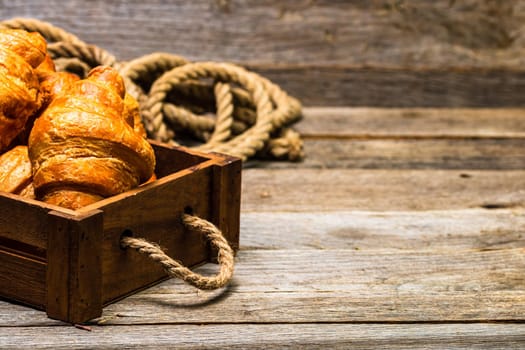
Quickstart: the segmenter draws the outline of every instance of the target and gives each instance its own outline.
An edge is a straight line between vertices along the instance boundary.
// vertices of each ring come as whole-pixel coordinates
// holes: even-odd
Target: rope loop
[[[41,34],[46,40],[49,43],[64,41],[73,42],[83,42],[78,37],[66,31],[47,22],[32,18],[17,18],[19,17],[8,20],[2,21],[0,24],[0,28],[18,29],[22,29],[31,32],[37,32]]]
[[[218,258],[219,270],[215,276],[204,276],[194,272],[177,261],[168,256],[161,247],[154,243],[150,242],[143,238],[125,237],[121,238],[121,246],[124,248],[131,248],[147,256],[152,260],[160,264],[169,276],[181,279],[187,283],[201,290],[212,290],[224,287],[228,284],[232,277],[234,269],[234,253],[221,231],[214,225],[208,221],[193,215],[183,214],[182,221],[185,227],[189,230],[203,234],[218,251]]]
[[[116,58],[108,52],[97,46],[79,42],[60,41],[55,43],[48,44],[47,50],[51,56],[55,61],[62,58],[66,59],[75,58],[87,64],[90,69],[94,68],[100,65],[115,66],[116,62]]]

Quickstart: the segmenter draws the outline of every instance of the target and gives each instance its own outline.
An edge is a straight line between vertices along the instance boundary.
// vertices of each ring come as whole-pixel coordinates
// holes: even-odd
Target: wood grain
[[[22,15],[47,20],[127,60],[155,51],[168,51],[196,60],[219,60],[240,63],[278,83],[307,106],[327,106],[305,109],[305,119],[295,126],[304,137],[307,157],[304,163],[250,163],[243,169],[241,235],[234,282],[228,289],[202,293],[173,279],[105,307],[102,317],[91,322],[92,333],[47,318],[44,312],[0,300],[0,348],[17,349],[115,348],[276,348],[517,349],[524,348],[524,244],[525,162],[523,154],[525,135],[524,88],[525,8],[522,1],[497,2],[486,0],[411,2],[383,0],[375,1],[173,1],[47,1],[44,7],[40,2],[13,0],[0,6],[0,20]],[[197,270],[208,275],[216,271],[216,266],[208,263]],[[25,244],[45,248],[42,238]],[[367,108],[332,108],[336,106],[363,106]],[[20,220],[24,217],[19,211],[13,210]]]
[[[71,327],[46,327],[0,328],[0,346],[15,350],[40,348],[57,350],[76,348],[103,349],[157,349],[161,348],[178,349],[217,349],[281,349],[286,348],[319,349],[325,348],[336,349],[375,349],[379,348],[400,349],[424,349],[429,350],[446,349],[522,349],[525,342],[525,326],[521,324],[478,323],[474,324],[451,323],[447,324],[322,324],[216,325],[174,325],[100,326],[92,326],[92,331],[88,332]],[[53,337],[41,335],[53,334]]]
[[[298,249],[349,249],[370,251],[375,250],[401,250],[405,251],[477,249],[482,250],[512,248],[521,248],[525,246],[525,218],[523,210],[511,209],[490,210],[482,209],[397,212],[388,211],[378,212],[357,211],[313,212],[246,212],[241,217],[241,230],[243,234],[241,244],[242,250],[257,250],[262,249],[275,250]]]
[[[516,92],[525,89],[525,72],[512,68],[479,69],[475,68],[436,68],[431,66],[422,68],[349,65],[295,65],[281,66],[244,64],[250,69],[266,77],[279,85],[286,91],[300,99],[305,106],[362,106],[395,107],[521,107],[525,105],[523,96]]]
[[[48,21],[77,35],[84,40],[108,50],[121,60],[128,60],[157,51],[167,51],[201,61],[229,61],[244,65],[270,78],[301,99],[306,105],[345,106],[524,106],[525,100],[520,92],[525,85],[525,77],[523,53],[525,38],[522,21],[525,11],[519,2],[507,2],[503,6],[487,0],[416,2],[393,2],[389,0],[346,2],[318,1],[314,2],[278,1],[175,1],[167,2],[156,0],[146,3],[136,0],[124,3],[117,1],[71,1],[66,6],[58,0],[48,1],[44,7],[39,1],[22,2],[17,0],[4,4],[0,11],[0,19],[7,19],[17,16],[33,17]]]
[[[317,139],[321,138],[336,139],[443,139],[520,138],[525,137],[525,109],[518,108],[389,108],[365,107],[305,107],[303,111],[304,118],[293,127],[306,139]]]
[[[242,212],[282,212],[360,210],[385,211],[438,210],[453,210],[478,207],[495,208],[510,208],[523,206],[525,202],[525,172],[521,170],[508,171],[486,170],[408,170],[386,169],[301,169],[301,172],[292,167],[285,169],[246,169],[243,175],[244,179],[241,206]]]
[[[385,138],[337,138],[305,139],[303,147],[306,156],[302,161],[292,165],[282,162],[250,161],[248,166],[260,168],[292,168],[299,169],[306,168],[329,169],[335,168],[340,169],[454,169],[477,170],[520,170],[525,169],[525,154],[523,150],[525,143],[525,138],[467,138],[454,138],[421,139],[417,136],[413,138],[406,137],[389,139]]]
[[[285,162],[251,161],[247,166],[263,168],[337,168],[392,169],[483,169],[520,170],[525,168],[525,156],[523,150],[525,143],[525,109],[504,109],[406,108],[399,109],[383,108],[323,108],[304,108],[304,118],[294,126],[304,139],[305,158],[302,162],[291,165]]]
[[[47,235],[48,239],[46,280],[44,292],[46,296],[45,310],[49,317],[75,323],[80,322],[100,316],[102,311],[102,271],[103,211],[95,210],[84,215],[69,215],[61,211],[51,211],[47,220]]]
[[[15,253],[0,249],[0,281],[4,296],[32,306],[42,308],[46,303],[46,295],[45,290],[46,282],[45,278],[46,268],[45,262],[27,257],[21,256]]]
[[[306,2],[269,0],[265,1],[246,0],[240,1],[169,1],[154,0],[147,3],[137,0],[123,2],[115,1],[72,1],[65,5],[60,0],[49,0],[44,7],[36,0],[24,1],[14,0],[2,5],[0,17],[5,19],[17,16],[34,17],[49,21],[74,33],[86,41],[103,47],[115,53],[117,57],[126,60],[154,51],[172,51],[199,60],[216,60],[303,63],[320,62],[332,65],[343,63],[396,66],[440,66],[448,67],[467,66],[482,67],[505,66],[519,67],[524,60],[518,55],[523,48],[522,18],[525,10],[520,2],[509,2],[502,5],[482,0],[470,0],[452,3],[447,0],[438,0],[431,3],[393,3],[388,0],[340,2],[326,1]]]
[[[50,210],[49,206],[34,200],[25,199],[19,196],[4,192],[0,193],[0,205],[3,215],[0,215],[0,238],[20,242],[27,246],[25,250],[31,250],[34,255],[45,256],[45,250],[47,247],[47,238],[45,235],[45,224],[47,215]]]
[[[364,251],[348,249],[314,250],[264,250],[240,251],[233,283],[227,290],[211,292],[198,292],[178,281],[170,280],[158,286],[132,296],[106,308],[100,321],[104,324],[271,323],[376,322],[429,322],[522,320],[525,309],[523,298],[525,283],[521,277],[525,262],[523,248],[494,250],[470,250],[394,251],[384,250]],[[210,274],[217,267],[208,265],[198,271]]]

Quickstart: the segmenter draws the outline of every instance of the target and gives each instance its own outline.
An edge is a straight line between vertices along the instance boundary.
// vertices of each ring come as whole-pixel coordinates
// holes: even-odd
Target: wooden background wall
[[[286,0],[203,0],[183,1],[147,0],[40,1],[2,0],[0,4],[0,18],[33,17],[48,21],[74,33],[86,41],[101,46],[124,61],[155,51],[168,51],[196,60],[226,60],[244,65],[265,75],[302,100],[305,105],[406,107],[411,106],[437,107],[442,106],[464,107],[525,106],[525,1],[500,0],[423,0],[419,1],[369,0]]]

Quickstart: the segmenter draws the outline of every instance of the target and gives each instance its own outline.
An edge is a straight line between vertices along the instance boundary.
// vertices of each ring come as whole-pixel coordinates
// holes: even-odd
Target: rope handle
[[[193,215],[183,214],[182,221],[186,228],[205,234],[212,244],[218,251],[218,258],[219,270],[215,276],[204,276],[194,272],[177,261],[168,256],[159,245],[148,241],[144,238],[124,237],[120,240],[122,248],[132,248],[145,255],[162,266],[169,276],[178,278],[195,287],[202,290],[211,290],[221,288],[228,284],[232,277],[234,269],[234,253],[221,231],[213,224],[206,220]]]

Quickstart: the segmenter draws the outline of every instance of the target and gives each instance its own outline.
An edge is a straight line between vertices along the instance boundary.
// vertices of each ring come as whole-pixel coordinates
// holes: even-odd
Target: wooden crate
[[[157,158],[157,181],[101,201],[87,207],[74,211],[5,193],[0,193],[0,208],[3,214],[0,218],[0,296],[26,304],[46,311],[49,317],[75,323],[83,322],[101,315],[103,307],[124,297],[166,279],[167,275],[160,267],[135,251],[121,248],[120,243],[122,235],[131,235],[148,239],[165,247],[170,255],[188,266],[194,266],[214,260],[213,253],[203,237],[196,233],[187,231],[181,223],[181,214],[190,212],[215,224],[223,233],[234,250],[238,250],[239,236],[241,161],[228,156],[216,154],[202,154],[182,148],[168,147],[152,142]]]

